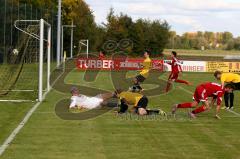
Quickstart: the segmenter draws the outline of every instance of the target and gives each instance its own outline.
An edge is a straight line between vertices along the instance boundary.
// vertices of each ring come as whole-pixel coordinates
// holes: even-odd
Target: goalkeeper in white
[[[76,87],[72,87],[74,88],[71,88],[71,95],[72,93],[71,102],[69,108],[72,109],[93,109],[101,107],[104,103],[107,100],[113,97],[114,95],[114,93],[110,93],[100,94],[94,97],[90,97],[80,94],[78,89]]]

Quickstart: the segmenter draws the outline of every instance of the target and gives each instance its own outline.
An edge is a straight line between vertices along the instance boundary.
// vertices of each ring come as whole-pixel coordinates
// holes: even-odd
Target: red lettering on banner
[[[126,59],[128,60],[122,59],[116,59],[112,60],[108,59],[101,59],[103,60],[97,59],[90,59],[78,58],[76,62],[76,65],[79,70],[84,70],[88,69],[97,70],[103,69],[101,70],[141,70],[140,64],[143,62],[143,59]],[[152,60],[152,70],[156,70],[163,71],[163,60]]]
[[[109,68],[109,70],[112,66],[113,68],[113,64],[111,60],[92,60],[78,59],[77,62],[77,67],[80,69],[97,69],[106,68],[104,69]]]

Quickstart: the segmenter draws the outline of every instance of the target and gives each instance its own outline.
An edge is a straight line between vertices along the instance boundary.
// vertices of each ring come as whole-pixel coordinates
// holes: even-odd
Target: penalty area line
[[[240,114],[232,110],[227,109],[225,110],[237,116],[238,117],[240,117]],[[179,88],[187,93],[192,94],[194,93],[180,86],[179,87]]]

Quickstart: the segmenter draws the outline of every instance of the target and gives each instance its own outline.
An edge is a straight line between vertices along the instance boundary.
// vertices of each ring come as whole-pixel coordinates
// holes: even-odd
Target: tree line
[[[169,24],[166,21],[156,20],[153,21],[145,19],[138,19],[135,21],[129,16],[123,13],[115,14],[114,9],[110,8],[109,12],[106,18],[106,23],[98,24],[94,21],[94,17],[93,12],[85,2],[85,1],[80,0],[76,2],[75,0],[63,0],[63,18],[64,23],[70,24],[72,19],[77,27],[74,34],[75,44],[77,44],[79,39],[88,39],[90,43],[90,50],[93,52],[102,51],[108,54],[118,51],[122,51],[129,54],[133,55],[137,55],[141,54],[145,50],[152,51],[153,55],[158,56],[164,49],[167,43],[170,36],[169,32],[170,28]],[[114,44],[118,46],[113,49],[111,49],[111,43],[107,44],[110,41],[114,41]],[[66,33],[67,35],[65,41],[68,41],[70,34],[70,29]],[[129,45],[119,46],[124,39],[126,43],[129,43]],[[65,48],[70,46],[67,42]]]
[[[153,21],[145,19],[140,19],[134,20],[126,14],[122,13],[118,14],[114,13],[114,9],[111,8],[106,18],[106,23],[96,24],[94,15],[88,4],[83,0],[62,0],[62,25],[70,25],[73,20],[75,26],[74,31],[74,44],[77,48],[73,52],[78,53],[79,39],[89,39],[90,52],[97,52],[101,50],[109,54],[116,51],[122,51],[134,55],[142,54],[145,49],[150,50],[153,54],[157,55],[162,52],[168,42],[170,26],[166,21],[158,20]],[[19,37],[12,37],[17,34],[18,34],[14,27],[6,27],[13,25],[14,20],[19,19],[36,19],[43,18],[52,24],[53,35],[52,39],[56,42],[57,18],[58,0],[11,0],[13,1],[3,0],[1,3],[1,15],[6,15],[6,17],[2,16],[2,19],[1,23],[6,25],[1,25],[0,30],[1,34],[5,35],[8,40],[4,40],[2,35],[1,46],[8,41],[7,47],[12,47],[11,45],[17,44],[16,39]],[[109,41],[115,41],[117,45],[123,40],[128,40],[132,44],[124,47],[117,46],[115,50],[109,49],[105,47],[105,43]],[[71,30],[65,27],[64,32],[64,50],[70,50],[70,40]],[[53,41],[54,48],[56,48],[56,43]],[[11,35],[8,33],[11,32]]]
[[[141,54],[144,50],[148,50],[152,52],[154,56],[158,56],[165,48],[182,49],[224,49],[228,50],[235,49],[240,49],[240,37],[236,38],[229,32],[218,33],[206,32],[186,33],[182,35],[177,35],[175,31],[170,31],[171,28],[167,21],[156,19],[158,20],[140,19],[134,20],[128,15],[123,13],[117,14],[115,13],[113,8],[110,9],[106,18],[106,22],[98,25],[95,21],[94,12],[84,0],[62,0],[62,25],[71,25],[72,20],[76,26],[74,30],[74,44],[77,48],[73,51],[76,55],[79,51],[78,46],[80,39],[89,39],[90,52],[97,52],[101,50],[109,54],[118,51],[122,51],[130,54],[134,56]],[[17,19],[39,19],[39,17],[43,18],[53,25],[53,52],[55,55],[56,42],[57,18],[58,0],[14,0],[10,1],[6,0],[2,0],[0,3],[0,11],[1,15],[5,15],[7,17],[1,16],[0,27],[0,31],[1,35],[6,35],[0,37],[0,48],[2,51],[2,46],[9,47],[17,43],[16,40],[18,37],[12,23]],[[70,40],[71,30],[66,28],[64,31],[64,50],[70,50]],[[105,43],[114,41],[118,46],[111,50],[111,43],[107,45]],[[132,45],[125,45],[121,43],[124,40]]]
[[[240,50],[240,37],[234,38],[233,34],[229,32],[208,32],[210,31],[202,32],[201,31],[195,32],[191,32],[185,33],[182,35],[177,35],[175,31],[170,31],[170,36],[169,41],[166,47],[168,48],[175,49],[199,49],[197,50],[204,49],[212,49],[231,50]]]

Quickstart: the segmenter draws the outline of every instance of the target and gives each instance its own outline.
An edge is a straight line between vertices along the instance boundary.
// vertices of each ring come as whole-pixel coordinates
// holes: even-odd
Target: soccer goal
[[[86,47],[86,49],[85,53],[87,58],[89,57],[89,40],[87,39],[82,39],[84,40],[80,40],[79,43],[79,47],[78,54],[83,54],[84,53],[84,49],[83,51],[82,47]]]
[[[51,60],[51,25],[41,18],[40,20],[16,20],[14,24],[16,31],[15,33],[18,34],[18,41],[13,47],[7,54],[7,59],[0,67],[0,101],[10,101],[14,102],[33,101],[42,101],[47,93],[50,89],[50,82]]]

